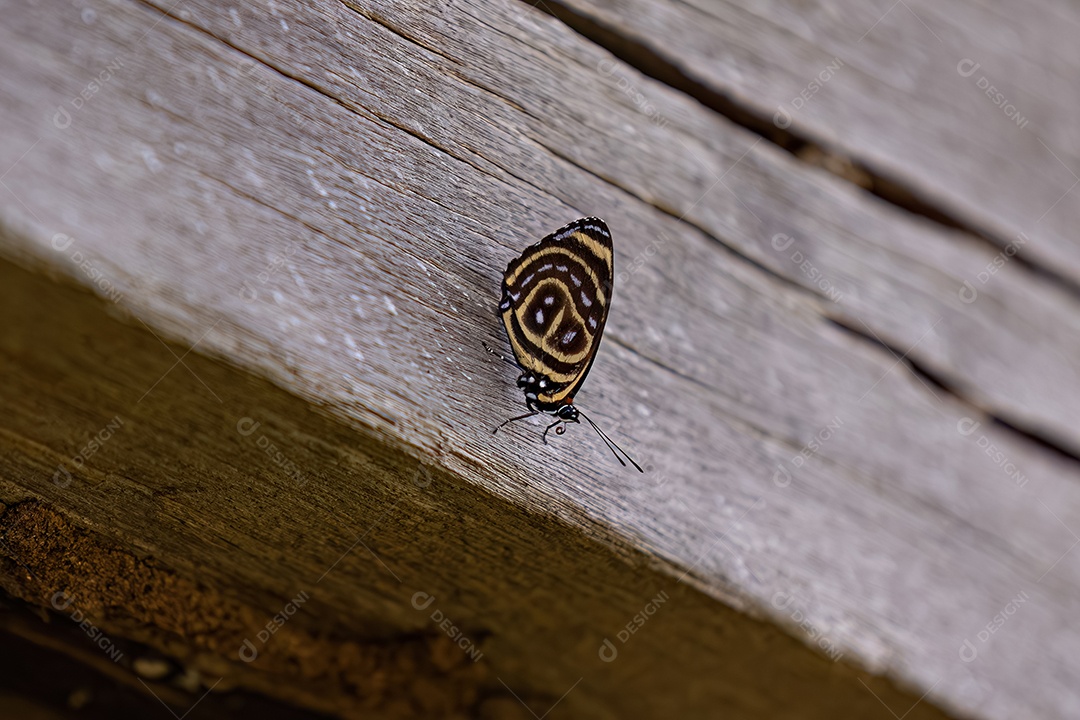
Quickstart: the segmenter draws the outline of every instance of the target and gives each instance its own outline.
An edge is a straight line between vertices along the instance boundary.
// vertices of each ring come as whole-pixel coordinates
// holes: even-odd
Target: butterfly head
[[[560,407],[555,414],[565,422],[579,422],[579,412],[575,406],[571,404],[565,404]]]
[[[540,397],[551,393],[554,388],[554,383],[543,375],[528,370],[521,373],[517,380],[517,385],[524,393],[527,406],[531,409],[555,416],[566,422],[578,422],[579,411],[572,403],[573,398],[567,398],[557,402],[541,402]]]

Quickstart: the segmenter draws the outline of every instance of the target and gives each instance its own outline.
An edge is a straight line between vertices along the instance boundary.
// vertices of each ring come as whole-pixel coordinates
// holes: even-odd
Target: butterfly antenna
[[[626,465],[619,453],[621,452],[638,471],[642,473],[644,472],[640,466],[619,446],[608,436],[603,432],[599,426],[595,423],[586,415],[579,410],[578,414],[585,418],[603,440],[604,440],[619,462],[625,467]]]
[[[493,431],[493,435],[497,433],[499,429],[510,423],[528,418],[533,416],[539,414],[537,410],[526,414],[511,418],[505,421],[496,427]]]

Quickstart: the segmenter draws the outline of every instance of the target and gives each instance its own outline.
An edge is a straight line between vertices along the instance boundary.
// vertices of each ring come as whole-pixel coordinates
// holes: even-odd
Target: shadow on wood
[[[300,707],[352,716],[438,716],[529,717],[514,695],[540,716],[560,700],[568,717],[830,717],[882,711],[862,680],[890,707],[907,709],[919,698],[814,652],[769,624],[752,619],[653,569],[651,557],[614,542],[599,526],[592,537],[571,526],[523,511],[313,412],[307,404],[259,379],[159,340],[144,328],[110,317],[102,300],[1,263],[0,305],[18,310],[0,341],[3,368],[0,497],[7,506],[0,520],[5,592],[44,608],[55,625],[79,612],[106,636],[143,643],[199,674],[201,689],[186,696],[164,683],[157,689],[182,707],[208,688],[254,690]],[[297,597],[307,596],[264,642],[258,634]],[[80,654],[100,653],[99,666],[112,646],[84,638]],[[121,424],[90,451],[87,442],[118,417]],[[924,701],[911,712],[911,718],[941,717]],[[246,640],[258,651],[253,662],[243,662]],[[128,674],[130,656],[115,663]]]

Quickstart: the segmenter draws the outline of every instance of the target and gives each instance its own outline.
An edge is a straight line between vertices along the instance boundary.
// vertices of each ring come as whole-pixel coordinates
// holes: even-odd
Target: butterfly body
[[[521,418],[542,412],[559,418],[547,429],[558,425],[556,432],[561,435],[566,422],[577,423],[582,415],[572,402],[593,365],[606,322],[613,286],[613,248],[611,234],[606,224],[599,218],[587,217],[575,221],[547,236],[509,263],[504,274],[499,311],[517,364],[521,370],[516,385],[524,392],[526,405],[531,412]],[[596,427],[605,441],[611,441]]]

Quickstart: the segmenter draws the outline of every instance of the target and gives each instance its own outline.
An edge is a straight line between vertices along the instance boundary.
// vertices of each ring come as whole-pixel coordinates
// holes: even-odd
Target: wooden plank
[[[127,669],[117,664],[87,637],[78,624],[58,613],[42,624],[41,609],[5,600],[0,609],[0,644],[5,651],[0,657],[0,711],[6,717],[30,720],[75,720],[81,717],[154,717],[167,712],[160,702],[165,701],[182,713],[187,710],[194,711],[191,687],[201,688],[201,679],[194,669],[178,667],[152,648],[125,642],[124,653],[129,660]],[[252,694],[234,690],[229,693],[207,695],[197,705],[198,716],[210,720],[223,720],[240,714],[275,720],[320,720],[326,716],[282,705]],[[156,686],[157,699],[146,691],[139,679]],[[139,667],[141,672],[132,672],[130,667]]]
[[[455,72],[470,73],[470,83],[491,88],[508,81],[534,102],[522,117],[504,117],[502,106],[493,107],[503,126],[515,127],[551,152],[694,227],[739,254],[831,302],[823,312],[871,340],[885,343],[982,409],[1080,455],[1080,410],[1060,386],[1080,384],[1080,369],[1072,360],[1080,349],[1079,306],[1071,292],[1046,283],[1044,275],[1010,262],[1013,252],[995,250],[965,233],[947,231],[869,199],[846,183],[823,178],[748,133],[739,132],[684,98],[659,86],[590,46],[578,44],[573,67],[592,81],[581,93],[565,91],[573,82],[562,63],[534,56],[529,67],[544,67],[543,73],[523,73],[503,64],[494,53]],[[418,10],[402,17],[398,24],[425,46],[453,48],[460,57],[470,57],[471,38],[495,18],[478,23],[447,8],[445,16]],[[500,30],[520,37],[527,53],[533,31],[550,44],[566,36],[547,24],[534,30],[512,5],[509,18]],[[441,147],[451,148],[470,132],[463,121],[435,138]],[[512,146],[497,154],[505,172],[514,172],[517,151]],[[634,263],[656,247],[647,242],[628,253]],[[446,31],[465,22],[466,35]],[[582,122],[590,133],[588,142],[581,142]],[[446,107],[431,114],[441,116],[452,112]]]
[[[709,596],[800,633],[823,632],[852,662],[902,681],[944,708],[985,717],[1067,713],[1074,706],[1075,634],[1066,629],[1078,571],[1067,555],[1080,514],[1075,462],[992,423],[979,406],[1075,443],[1070,404],[1072,331],[1051,337],[1045,327],[1073,328],[1071,295],[1040,287],[1028,271],[1009,263],[970,305],[958,299],[964,278],[994,258],[982,244],[910,219],[796,163],[678,95],[634,73],[546,16],[519,5],[459,5],[421,16],[396,7],[276,4],[272,15],[191,3],[170,19],[143,5],[117,1],[92,21],[67,9],[36,16],[13,11],[0,51],[17,73],[0,80],[9,132],[0,148],[8,165],[4,254],[95,284],[156,330],[254,371],[394,447],[421,453],[439,468],[515,507],[549,515],[585,534],[606,528]],[[503,366],[489,362],[478,341],[501,342],[492,311],[500,268],[526,243],[575,215],[603,214],[616,232],[620,276],[607,342],[582,399],[649,468],[644,484],[609,465],[596,438],[574,431],[547,449],[525,430],[493,439],[486,432],[520,401]],[[86,86],[79,67],[103,67],[120,55],[125,65],[61,129],[50,126],[53,107]],[[812,266],[833,268],[845,299],[830,306],[795,260],[771,244],[780,233],[795,238]],[[835,326],[867,327],[913,357],[963,392],[957,397],[915,375],[886,351]],[[957,653],[1021,591],[1031,600],[970,664]],[[214,556],[208,547],[197,553],[188,509],[172,507],[170,563]],[[604,67],[646,90],[666,124],[653,122]],[[984,449],[991,442],[1026,479],[1022,488]],[[1039,343],[1038,364],[1016,363],[1016,342]],[[41,478],[23,490],[63,503]],[[96,519],[114,512],[87,500],[79,514]],[[215,541],[224,530],[214,523],[195,527]],[[710,193],[722,179],[739,193]],[[72,261],[78,251],[102,276]]]
[[[833,3],[793,8],[783,3],[691,0],[687,3],[596,0],[567,0],[547,6],[562,17],[611,31],[644,64],[661,58],[664,71],[681,73],[707,93],[717,93],[760,122],[824,146],[867,167],[905,193],[989,237],[1004,249],[1023,236],[1018,255],[1063,278],[1075,290],[1080,274],[1080,251],[1073,239],[1080,212],[1074,193],[1080,181],[1080,139],[1072,119],[1080,108],[1080,89],[1070,80],[1080,69],[1080,56],[1072,39],[1080,29],[1080,13],[1074,4],[1046,0],[1022,5],[965,1],[942,6],[929,0]]]
[[[566,716],[709,715],[721,706],[730,717],[833,717],[848,711],[871,714],[879,704],[863,681],[893,707],[911,706],[919,698],[846,663],[837,647],[809,648],[777,627],[748,617],[673,578],[655,558],[556,498],[567,512],[579,512],[577,527],[514,506],[470,482],[409,458],[316,412],[310,405],[257,378],[193,353],[163,379],[160,374],[187,348],[164,345],[148,328],[109,317],[104,303],[0,263],[0,302],[27,308],[0,338],[0,367],[9,381],[0,386],[0,499],[0,589],[38,607],[65,642],[56,649],[155,703],[154,694],[181,715],[208,693],[209,712],[240,691],[267,694],[284,704],[347,717],[473,717],[521,720],[555,708]],[[178,669],[165,678],[139,675],[134,661],[149,655]],[[47,646],[38,634],[0,612],[0,625]],[[942,718],[941,712],[924,702],[911,717]],[[71,459],[93,437],[101,440],[80,464]],[[118,428],[100,434],[118,414]]]

